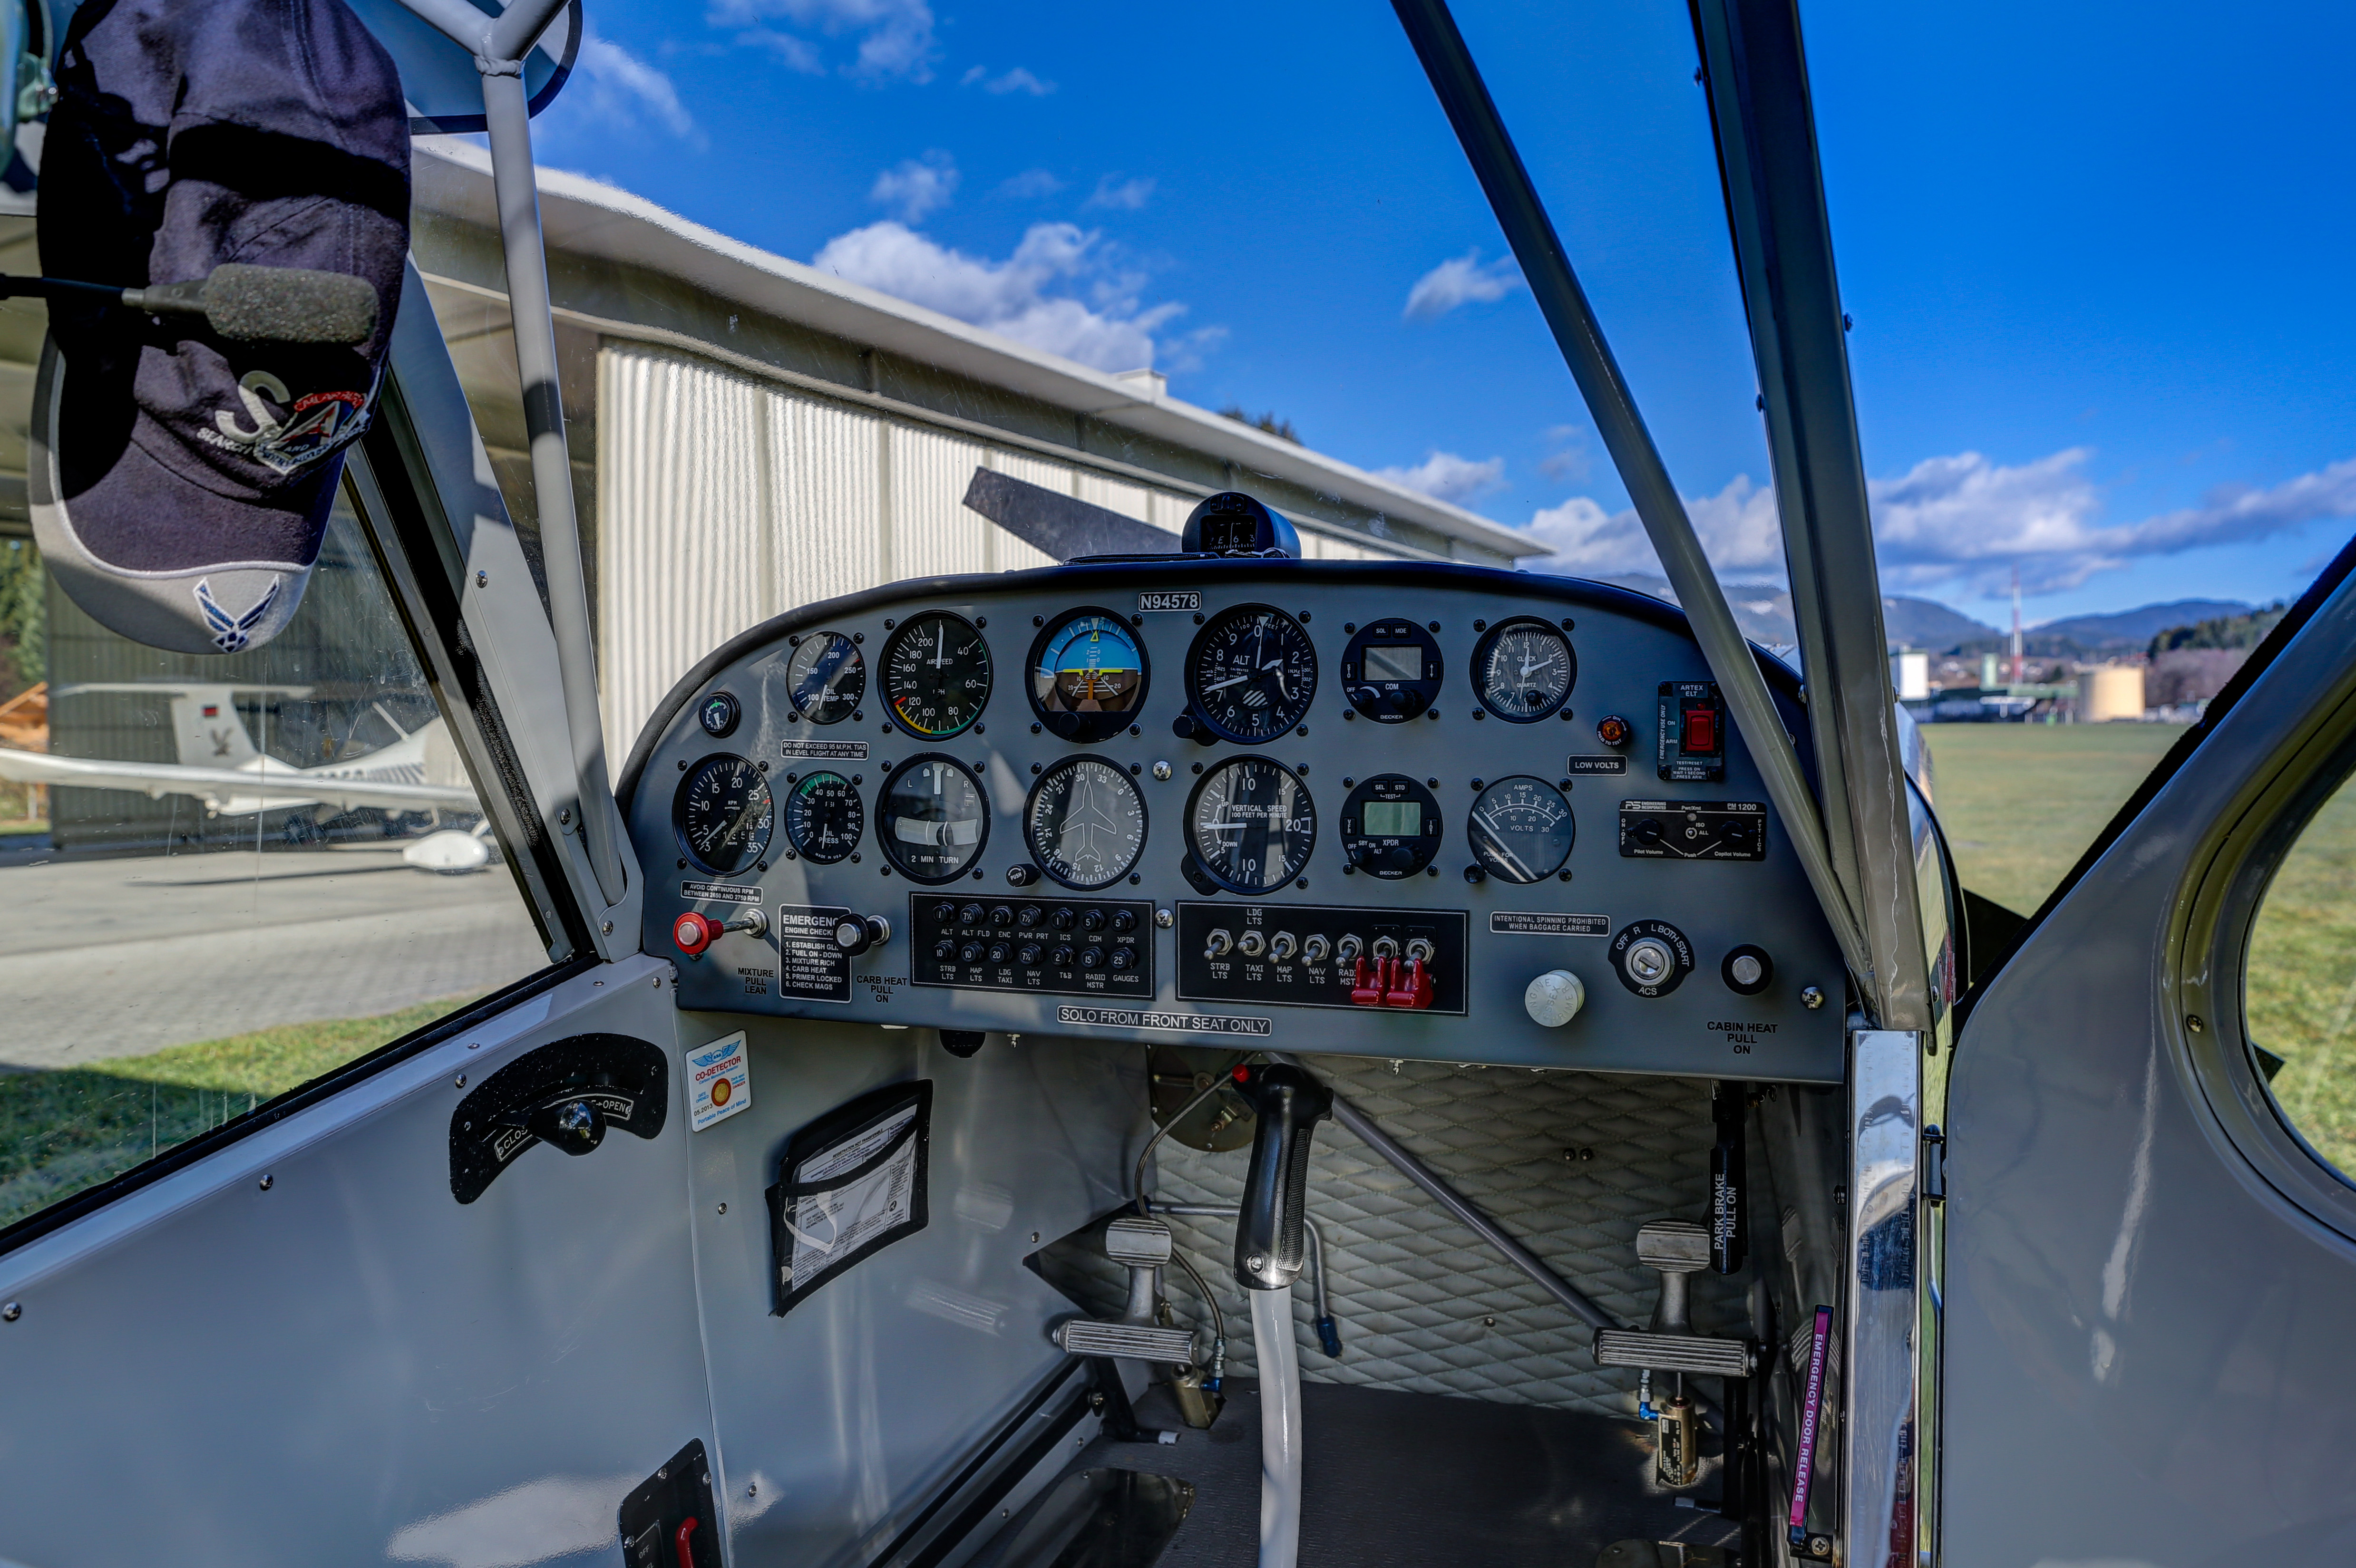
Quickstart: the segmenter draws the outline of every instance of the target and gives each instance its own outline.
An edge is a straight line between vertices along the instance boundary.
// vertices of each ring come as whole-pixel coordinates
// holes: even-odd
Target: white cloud
[[[913,224],[950,201],[961,178],[950,153],[937,149],[926,152],[922,158],[906,160],[877,176],[868,199],[896,210],[902,221]]]
[[[767,49],[789,69],[802,74],[822,75],[826,69],[822,56],[816,47],[804,39],[768,28],[751,28],[738,33],[737,43]]]
[[[1526,529],[1555,551],[1554,556],[1531,563],[1531,570],[1590,576],[1660,571],[1662,567],[1633,509],[1608,513],[1590,498],[1580,496],[1536,513]],[[1686,507],[1706,553],[1720,573],[1766,571],[1781,575],[1783,566],[1779,525],[1772,490],[1755,487],[1747,475],[1738,476],[1715,496],[1687,498]]]
[[[1448,259],[1419,278],[1411,289],[1403,314],[1408,320],[1433,319],[1469,303],[1491,303],[1524,284],[1517,268],[1509,256],[1485,267],[1479,262],[1480,251],[1476,247],[1462,257]]]
[[[672,135],[701,146],[704,141],[667,75],[591,29],[583,36],[572,80],[560,101],[575,130],[595,125],[609,134],[616,127],[635,127],[651,119]]]
[[[1590,471],[1590,459],[1586,448],[1583,429],[1574,425],[1558,425],[1543,432],[1544,438],[1551,449],[1537,465],[1541,474],[1558,482],[1586,478]]]
[[[1150,177],[1139,177],[1117,182],[1117,176],[1108,174],[1102,176],[1084,206],[1093,208],[1136,210],[1144,206],[1155,188],[1156,181]]]
[[[1504,486],[1505,460],[1500,456],[1478,462],[1436,449],[1430,452],[1424,462],[1413,467],[1386,467],[1376,471],[1378,476],[1445,502],[1459,503]]]
[[[929,81],[937,51],[933,32],[935,19],[926,0],[714,0],[706,18],[712,26],[744,29],[738,41],[772,49],[796,69],[823,69],[818,50],[807,40],[776,32],[764,25],[778,20],[825,37],[856,39],[853,59],[842,69],[847,74],[873,79],[897,77],[918,82]]]
[[[990,76],[985,66],[977,65],[970,68],[961,79],[961,85],[979,85],[987,92],[996,95],[1022,92],[1033,96],[1043,97],[1055,91],[1056,84],[1043,80],[1026,68],[1017,66],[994,78]]]
[[[997,188],[997,194],[1018,199],[1035,199],[1052,195],[1065,188],[1065,182],[1044,168],[1033,168],[1009,178]]]
[[[885,220],[830,240],[813,261],[817,268],[1102,370],[1148,368],[1155,361],[1155,333],[1184,311],[1183,304],[1166,303],[1147,307],[1137,297],[1145,282],[1141,274],[1116,271],[1099,235],[1068,223],[1033,224],[1006,261],[991,261],[950,250],[895,221]],[[1086,287],[1087,301],[1050,291],[1073,284]]]

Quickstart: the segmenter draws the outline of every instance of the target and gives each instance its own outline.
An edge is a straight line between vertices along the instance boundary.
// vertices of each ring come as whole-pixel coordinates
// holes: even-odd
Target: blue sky
[[[994,5],[948,0],[591,0],[582,73],[539,125],[541,161],[605,178],[731,234],[1113,370],[1152,359],[1189,400],[1281,413],[1312,445],[1533,530],[1582,573],[1650,570],[1649,555],[1555,350],[1386,5]],[[1997,621],[2016,565],[2032,621],[2191,595],[2263,600],[2297,592],[2356,522],[2356,306],[2349,286],[2356,142],[2344,62],[2356,54],[2356,9],[1986,3],[1962,13],[1833,0],[1803,7],[1886,584]],[[1477,3],[1457,11],[1722,573],[1756,580],[1780,571],[1751,366],[1683,5]]]

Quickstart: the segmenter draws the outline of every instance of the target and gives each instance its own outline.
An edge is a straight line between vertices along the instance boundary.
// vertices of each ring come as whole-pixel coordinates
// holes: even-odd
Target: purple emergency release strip
[[[1804,1548],[1807,1542],[1805,1519],[1812,1479],[1832,1320],[1831,1307],[1816,1307],[1807,1381],[1802,1413],[1802,1424],[1788,1527],[1791,1544]]]

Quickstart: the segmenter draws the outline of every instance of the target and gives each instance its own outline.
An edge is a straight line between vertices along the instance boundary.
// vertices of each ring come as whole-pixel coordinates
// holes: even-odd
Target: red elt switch
[[[1718,714],[1713,705],[1702,704],[1683,708],[1681,750],[1687,753],[1714,753],[1719,749]]]
[[[722,924],[693,912],[687,912],[679,916],[673,927],[674,941],[681,951],[691,956],[699,955],[710,946],[723,932]]]

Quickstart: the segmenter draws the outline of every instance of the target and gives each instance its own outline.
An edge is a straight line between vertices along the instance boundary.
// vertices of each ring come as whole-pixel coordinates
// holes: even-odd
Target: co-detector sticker
[[[688,1052],[691,1131],[699,1132],[747,1108],[751,1102],[749,1070],[745,1053],[745,1033],[741,1030]]]

